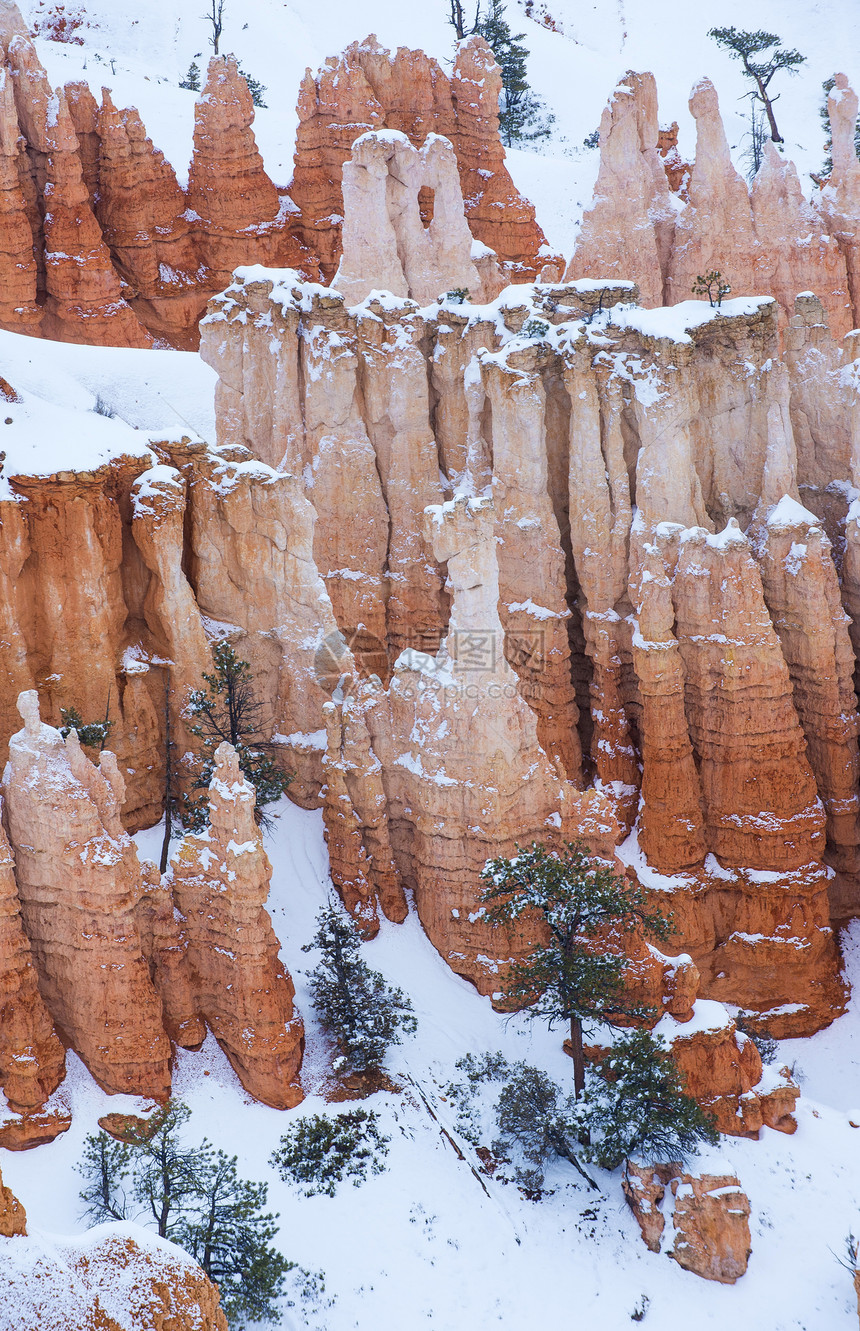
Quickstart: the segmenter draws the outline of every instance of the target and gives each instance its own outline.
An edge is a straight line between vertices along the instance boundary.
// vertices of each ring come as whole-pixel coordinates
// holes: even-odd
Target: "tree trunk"
[[[585,1088],[585,1065],[582,1035],[582,1025],[579,1019],[572,1017],[570,1021],[570,1039],[574,1070],[574,1088],[575,1098],[579,1098]]]
[[[772,101],[768,96],[766,90],[761,81],[757,79],[761,101],[763,103],[768,120],[771,133],[771,138],[774,143],[781,143],[784,141],[782,137],[779,133],[773,110]]]

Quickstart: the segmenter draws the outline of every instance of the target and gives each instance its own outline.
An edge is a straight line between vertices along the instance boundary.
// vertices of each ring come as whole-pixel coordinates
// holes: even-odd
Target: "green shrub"
[[[271,1162],[285,1180],[301,1185],[306,1197],[323,1194],[334,1196],[338,1185],[349,1177],[356,1187],[371,1174],[383,1173],[390,1138],[382,1134],[378,1125],[378,1116],[372,1111],[356,1109],[337,1114],[333,1117],[318,1114],[300,1119],[280,1140],[280,1147],[271,1155]]]

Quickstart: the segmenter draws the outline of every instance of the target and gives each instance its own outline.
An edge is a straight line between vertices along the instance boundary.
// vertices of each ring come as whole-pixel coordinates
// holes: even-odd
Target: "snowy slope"
[[[280,1244],[288,1257],[325,1274],[328,1306],[285,1316],[282,1327],[315,1326],[331,1331],[481,1331],[485,1328],[624,1331],[643,1295],[649,1300],[646,1324],[662,1331],[690,1331],[690,1327],[742,1331],[848,1331],[857,1327],[850,1276],[838,1263],[847,1233],[860,1224],[860,1190],[856,1167],[860,1132],[850,1126],[845,1107],[860,1103],[860,1018],[856,1002],[833,1027],[808,1041],[785,1042],[782,1052],[805,1076],[794,1137],[764,1129],[759,1143],[726,1138],[699,1158],[698,1169],[737,1173],[752,1202],[752,1254],[748,1272],[734,1288],[707,1283],[646,1250],[621,1196],[618,1175],[600,1175],[601,1195],[591,1193],[569,1166],[560,1164],[546,1176],[552,1194],[538,1203],[525,1200],[514,1186],[485,1179],[486,1195],[468,1166],[476,1159],[465,1142],[466,1164],[460,1162],[421,1102],[420,1088],[447,1129],[454,1131],[454,1114],[440,1096],[463,1053],[498,1049],[540,1065],[563,1083],[570,1079],[570,1064],[560,1051],[560,1037],[517,1018],[505,1019],[448,969],[425,938],[413,913],[403,926],[386,925],[365,951],[367,961],[412,995],[419,1022],[418,1034],[390,1055],[390,1069],[405,1089],[402,1098],[382,1093],[365,1103],[379,1112],[391,1142],[387,1171],[358,1188],[343,1185],[335,1198],[304,1198],[277,1178],[267,1161],[288,1121],[326,1108],[312,1093],[299,1109],[282,1114],[250,1100],[211,1037],[200,1053],[178,1052],[174,1090],[193,1110],[187,1140],[209,1139],[239,1157],[241,1173],[270,1183],[269,1204],[280,1213]],[[304,973],[315,961],[301,950],[330,887],[320,813],[302,811],[285,801],[269,850],[274,866],[270,911],[309,1031],[303,1082],[311,1090],[326,1066],[327,1049],[313,1018]],[[75,1114],[71,1132],[33,1153],[0,1152],[3,1177],[24,1203],[32,1226],[66,1233],[79,1231],[75,1162],[100,1113],[144,1106],[130,1097],[106,1097],[72,1054],[65,1090]],[[860,984],[860,921],[846,940],[850,977]],[[155,828],[137,837],[145,853],[154,853],[161,836]],[[0,1331],[16,1331],[13,1313],[0,1311]]]
[[[730,143],[742,152],[746,86],[735,64],[706,35],[711,26],[766,27],[808,56],[798,77],[779,76],[777,111],[787,150],[803,176],[821,167],[823,136],[818,117],[822,80],[842,68],[860,87],[860,5],[854,0],[712,0],[694,6],[666,0],[543,0],[563,32],[552,32],[526,16],[520,0],[508,0],[508,18],[527,35],[532,85],[556,116],[555,140],[537,152],[512,151],[509,162],[516,182],[534,202],[551,243],[569,255],[581,210],[589,203],[597,165],[597,150],[582,149],[582,139],[596,127],[611,89],[627,69],[650,69],[657,77],[662,121],[679,120],[682,153],[693,154],[695,130],[685,102],[692,84],[703,74],[711,75],[719,91]],[[234,50],[244,67],[267,87],[268,109],[257,112],[256,132],[268,170],[279,185],[291,178],[297,92],[302,73],[372,31],[388,46],[421,47],[444,62],[452,56],[452,29],[444,22],[449,0],[407,4],[388,0],[227,0],[222,50]],[[55,82],[85,76],[95,89],[110,87],[119,102],[138,105],[151,137],[184,176],[191,151],[194,95],[177,88],[192,59],[205,68],[208,47],[201,0],[89,0],[85,7],[90,24],[84,48],[39,42],[39,52]],[[22,4],[26,14],[37,13],[38,0]]]

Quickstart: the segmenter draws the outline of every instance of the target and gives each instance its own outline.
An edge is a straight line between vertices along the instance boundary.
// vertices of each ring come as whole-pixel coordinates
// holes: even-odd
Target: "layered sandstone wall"
[[[264,910],[267,869],[240,783],[223,781],[208,842],[189,839],[170,882],[135,861],[119,822],[145,826],[161,815],[166,718],[185,745],[183,705],[208,666],[210,637],[227,638],[253,666],[268,731],[300,804],[323,807],[335,881],[366,933],[405,914],[408,888],[431,940],[458,972],[504,1003],[504,966],[530,939],[491,932],[479,915],[480,873],[487,858],[525,841],[581,836],[611,863],[616,856],[675,918],[674,950],[688,952],[700,977],[642,946],[633,960],[649,1001],[678,1024],[670,1040],[702,1099],[741,1132],[788,1118],[791,1094],[760,1089],[751,1048],[725,1024],[685,1035],[696,995],[737,1005],[777,1035],[810,1032],[833,1018],[843,1001],[831,921],[857,911],[856,705],[851,688],[852,648],[842,604],[857,598],[857,522],[844,503],[856,474],[856,371],[830,338],[819,303],[802,298],[780,358],[775,304],[764,299],[645,312],[630,305],[631,289],[567,285],[508,288],[491,308],[374,297],[349,310],[341,294],[302,282],[294,271],[242,270],[204,323],[204,356],[219,371],[218,442],[137,440],[106,424],[117,456],[91,473],[13,474],[2,498],[6,674],[0,709],[9,736],[18,690],[38,686],[49,719],[70,704],[99,717],[109,697],[117,762],[103,755],[100,769],[37,720],[14,741],[7,794],[20,914],[49,1014],[105,1082],[166,1091],[169,1042],[198,1045],[210,1023],[251,1090],[272,1102],[293,1102],[300,1036]],[[143,997],[121,982],[111,1007],[132,1002],[141,1024],[138,1053],[88,1029],[89,1000],[63,960],[85,929],[85,910],[102,911],[87,948],[121,933]],[[74,793],[74,833],[44,818],[51,792],[31,774],[44,768]],[[12,905],[3,973],[26,978],[26,960]],[[70,841],[106,846],[104,866],[87,857],[57,877]],[[236,898],[217,887],[233,873],[246,887]],[[46,1035],[44,1092],[56,1078]],[[359,511],[372,521],[358,532],[343,517]],[[213,965],[228,954],[231,983]]]
[[[628,74],[615,89],[602,117],[600,135],[600,167],[592,206],[587,210],[565,278],[627,278],[638,283],[646,306],[687,301],[699,275],[718,270],[736,295],[772,295],[790,319],[796,296],[809,290],[822,302],[833,336],[838,339],[860,323],[858,264],[860,225],[860,169],[852,139],[858,100],[840,73],[828,104],[833,123],[834,169],[811,202],[805,198],[795,166],[766,140],[761,164],[750,188],[734,168],[722,123],[716,90],[708,78],[700,80],[691,91],[689,106],[697,125],[696,159],[689,171],[676,169],[659,150],[664,134],[658,130],[656,86],[652,74]]]
[[[446,75],[438,62],[419,50],[400,48],[392,54],[372,36],[350,45],[341,55],[329,58],[315,76],[307,70],[299,92],[295,168],[290,194],[300,213],[299,229],[307,249],[318,256],[323,279],[331,281],[341,255],[344,209],[343,172],[356,140],[367,131],[383,129],[402,133],[419,149],[432,133],[446,137],[453,144],[472,237],[499,256],[509,282],[536,279],[546,267],[550,280],[560,275],[563,260],[552,253],[537,222],[533,206],[517,190],[507,170],[499,132],[498,109],[502,74],[486,41],[475,35],[459,43],[451,76]],[[428,181],[421,198],[423,220],[430,224],[434,215],[433,187]]]
[[[3,930],[0,934],[0,969],[3,1028],[0,1043],[0,1084],[15,1118],[3,1124],[0,1141],[14,1149],[37,1145],[69,1127],[69,1117],[42,1110],[64,1074],[63,1052],[55,1027],[105,1090],[167,1099],[173,1043],[194,1049],[203,1043],[208,1025],[228,1053],[245,1087],[260,1099],[279,1108],[293,1107],[302,1097],[298,1077],[303,1045],[302,1021],[293,1011],[293,984],[278,958],[278,948],[265,907],[271,871],[254,818],[254,792],[242,779],[232,746],[221,745],[209,794],[210,822],[205,832],[186,837],[167,876],[161,881],[154,865],[141,860],[120,819],[125,787],[114,753],[102,750],[97,767],[86,757],[74,730],[66,737],[40,720],[37,693],[23,692],[17,702],[25,727],[12,737],[2,785],[12,850],[3,869]]]
[[[841,541],[831,479],[853,477],[856,411],[845,396],[847,364],[828,334],[820,304],[806,296],[798,303],[791,352],[781,361],[774,301],[735,301],[716,313],[693,301],[681,311],[639,312],[625,304],[602,312],[593,284],[509,289],[492,314],[447,304],[419,312],[408,299],[369,300],[354,310],[289,276],[247,269],[212,307],[204,328],[203,355],[220,373],[219,446],[225,454],[243,448],[304,475],[313,533],[308,543],[331,588],[334,619],[350,645],[335,649],[327,684],[344,692],[323,715],[325,760],[315,771],[345,896],[374,929],[373,856],[380,856],[381,883],[391,882],[389,866],[412,889],[436,945],[474,979],[473,957],[492,955],[473,920],[461,936],[463,903],[442,889],[453,832],[426,839],[422,810],[434,810],[429,828],[445,828],[444,791],[474,786],[479,809],[492,810],[497,845],[512,820],[489,740],[464,742],[472,758],[472,781],[448,773],[462,698],[471,697],[470,724],[477,725],[485,671],[497,697],[517,693],[518,725],[529,724],[578,812],[566,826],[579,826],[577,785],[596,780],[610,845],[632,831],[620,855],[647,886],[672,892],[680,943],[698,962],[704,994],[754,1010],[775,1031],[814,1029],[841,1004],[829,903],[840,918],[857,908],[856,705],[850,686],[851,653],[836,566],[821,522]],[[482,498],[490,482],[496,547],[498,620],[483,606],[484,624],[458,622],[458,550],[419,525],[421,510],[459,493]],[[374,511],[388,513],[387,543],[353,541],[345,568],[332,569],[337,513],[358,504]],[[323,678],[316,666],[314,683],[284,727],[284,761],[308,773],[305,745],[317,726]],[[331,385],[333,437],[353,440],[348,473],[325,464],[325,412],[318,383]],[[358,614],[374,628],[380,652],[358,651]],[[308,679],[298,649],[282,643],[286,674]],[[477,537],[467,544],[474,587],[484,580]],[[477,867],[463,871],[457,889],[477,900]],[[458,832],[486,824],[458,801]],[[437,723],[451,751],[430,761]],[[285,485],[256,466],[255,489]],[[430,863],[439,876],[432,894],[419,885]],[[410,480],[405,495],[394,483],[396,458]],[[327,608],[311,645],[330,632]],[[374,754],[382,774],[364,787]]]
[[[0,56],[0,276],[0,328],[98,345],[195,347],[207,299],[227,285],[234,267],[250,263],[297,267],[306,278],[331,280],[341,258],[344,170],[355,141],[365,130],[397,131],[423,153],[418,207],[411,225],[420,258],[402,288],[426,302],[453,285],[492,297],[508,282],[559,275],[564,261],[549,250],[530,203],[516,191],[505,164],[498,123],[499,69],[486,42],[476,36],[461,44],[451,77],[421,51],[387,52],[371,37],[329,61],[314,79],[308,71],[299,93],[295,178],[288,189],[277,187],[266,171],[254,138],[252,97],[233,56],[213,57],[195,111],[194,143],[188,185],[184,190],[134,108],[117,108],[104,88],[100,101],[83,81],[52,89],[18,9],[8,3]],[[457,228],[463,256],[451,266],[451,228]],[[380,270],[375,285],[401,289]],[[454,147],[447,156],[438,143],[446,135]]]

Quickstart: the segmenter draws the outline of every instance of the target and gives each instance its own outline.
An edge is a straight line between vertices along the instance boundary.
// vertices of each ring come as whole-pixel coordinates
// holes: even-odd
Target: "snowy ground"
[[[589,205],[597,167],[598,151],[582,148],[583,139],[598,126],[601,111],[616,82],[628,69],[651,70],[657,78],[662,122],[679,121],[681,152],[693,154],[696,134],[686,104],[691,87],[704,73],[713,78],[719,92],[729,140],[738,158],[745,147],[747,88],[736,66],[706,35],[712,25],[768,28],[808,57],[797,78],[779,74],[773,86],[781,96],[776,108],[787,151],[808,187],[807,173],[821,168],[824,138],[818,117],[822,81],[840,68],[860,87],[860,7],[855,0],[710,0],[698,5],[659,0],[540,0],[562,30],[554,33],[525,15],[522,0],[508,0],[507,13],[513,27],[526,33],[531,84],[557,118],[552,142],[509,153],[513,179],[534,202],[550,243],[570,255],[582,208]],[[388,46],[420,47],[444,62],[451,59],[453,33],[445,20],[450,0],[408,4],[388,0],[227,0],[221,50],[235,52],[244,68],[267,87],[267,108],[257,111],[256,134],[268,170],[279,185],[290,183],[296,122],[295,103],[302,74],[372,31]],[[194,94],[177,87],[194,58],[204,71],[209,50],[201,0],[87,0],[83,47],[39,41],[39,53],[55,82],[84,77],[97,92],[106,85],[119,105],[137,105],[153,140],[185,178],[192,148]],[[22,10],[31,19],[47,0],[22,0]]]
[[[380,936],[364,948],[367,961],[411,994],[419,1023],[418,1034],[391,1054],[388,1066],[404,1093],[377,1095],[365,1103],[378,1111],[391,1142],[387,1171],[358,1187],[343,1185],[335,1198],[305,1198],[278,1177],[267,1161],[285,1127],[299,1115],[326,1109],[313,1092],[298,1109],[283,1114],[250,1101],[212,1038],[201,1052],[178,1054],[173,1089],[192,1109],[188,1141],[205,1136],[238,1157],[243,1175],[270,1183],[269,1204],[280,1213],[280,1244],[288,1257],[325,1274],[327,1307],[285,1313],[281,1327],[315,1326],[330,1331],[404,1331],[425,1326],[440,1331],[484,1328],[623,1331],[644,1295],[649,1302],[645,1323],[662,1331],[689,1331],[690,1326],[741,1331],[841,1331],[856,1328],[856,1306],[849,1276],[838,1262],[848,1230],[860,1228],[860,1185],[856,1164],[860,1136],[845,1111],[860,1105],[860,1016],[856,1002],[832,1028],[811,1039],[783,1043],[779,1060],[796,1061],[804,1088],[793,1138],[764,1129],[759,1143],[725,1138],[699,1158],[697,1169],[738,1174],[752,1204],[752,1253],[748,1274],[733,1288],[707,1283],[646,1250],[621,1197],[618,1175],[597,1174],[603,1188],[598,1198],[561,1162],[546,1178],[552,1193],[539,1202],[525,1200],[514,1185],[485,1180],[488,1196],[442,1136],[409,1079],[422,1089],[443,1124],[454,1132],[454,1113],[440,1096],[462,1054],[496,1049],[539,1065],[565,1083],[571,1066],[560,1050],[560,1037],[518,1018],[504,1019],[441,962],[412,914],[403,926],[384,925]],[[304,1084],[311,1090],[327,1067],[329,1052],[313,1018],[304,976],[314,959],[300,950],[330,887],[320,813],[303,812],[285,800],[269,850],[274,867],[270,911],[309,1032]],[[65,1089],[75,1114],[71,1132],[32,1153],[0,1152],[2,1176],[26,1205],[31,1227],[63,1233],[79,1232],[76,1163],[85,1137],[105,1111],[141,1108],[144,1101],[104,1095],[72,1054]],[[860,985],[860,921],[844,939],[848,976]],[[155,828],[137,837],[143,853],[154,854],[160,833]],[[464,1142],[467,1161],[478,1163]]]

